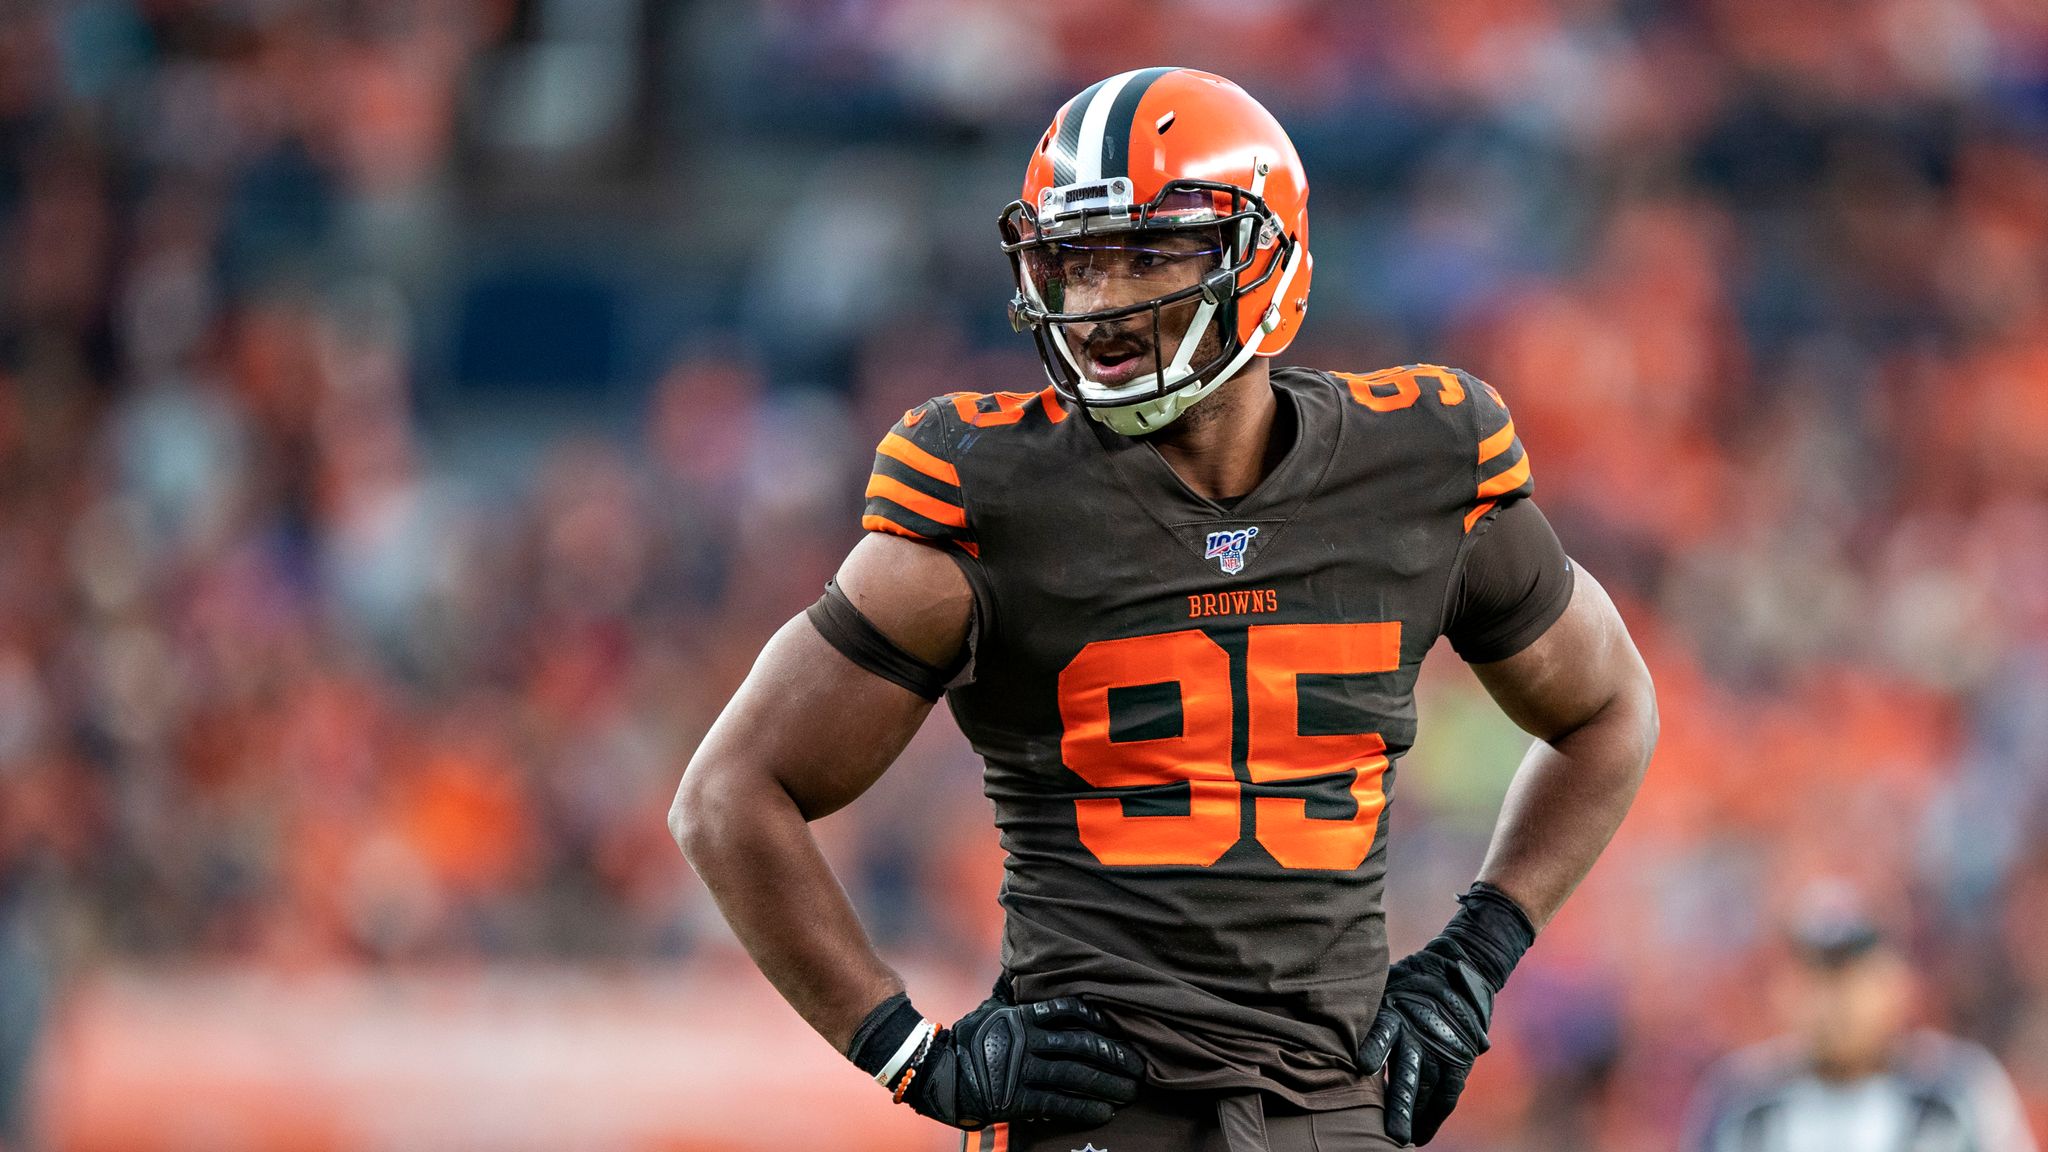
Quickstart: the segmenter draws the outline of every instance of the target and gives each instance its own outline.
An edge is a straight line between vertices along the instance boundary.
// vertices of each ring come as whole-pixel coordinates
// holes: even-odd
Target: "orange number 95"
[[[1241,785],[1231,765],[1232,711],[1230,656],[1200,629],[1182,631],[1089,643],[1059,676],[1058,699],[1063,725],[1061,748],[1065,764],[1092,787],[1108,790],[1185,783],[1189,791],[1187,815],[1127,815],[1119,797],[1076,799],[1079,840],[1105,865],[1211,865],[1240,839]],[[1281,784],[1351,771],[1356,812],[1347,818],[1318,818],[1307,813],[1307,797],[1255,796],[1253,820],[1256,838],[1281,866],[1293,869],[1354,870],[1369,855],[1385,798],[1381,783],[1388,764],[1384,740],[1378,732],[1303,735],[1299,728],[1299,676],[1388,672],[1400,666],[1400,623],[1252,625],[1247,629],[1248,777],[1254,785]],[[1175,683],[1181,703],[1178,734],[1111,741],[1110,690]]]

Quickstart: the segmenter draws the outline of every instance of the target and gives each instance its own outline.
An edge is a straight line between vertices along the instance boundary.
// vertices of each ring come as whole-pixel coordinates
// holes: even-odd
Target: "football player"
[[[967,1132],[969,1149],[1367,1150],[1429,1141],[1450,1113],[1487,1037],[1494,1001],[1519,959],[1610,839],[1636,791],[1656,735],[1651,680],[1608,596],[1568,558],[1532,499],[1531,466],[1500,396],[1464,371],[1419,364],[1362,375],[1268,366],[1301,327],[1311,279],[1304,172],[1287,135],[1264,108],[1229,80],[1184,68],[1148,68],[1104,79],[1067,102],[1032,149],[1022,196],[999,219],[1016,278],[1013,320],[1035,338],[1051,384],[1039,392],[953,393],[913,408],[881,440],[866,493],[865,533],[817,604],[776,634],[685,770],[670,826],[746,948],[800,1014],[902,1103]],[[942,695],[979,754],[1005,850],[1003,971],[991,999],[953,1023],[925,1018],[871,946],[805,826],[858,798],[885,770]],[[1415,676],[1437,637],[1445,635],[1512,719],[1537,738],[1515,777],[1483,868],[1440,936],[1389,968],[1381,898],[1394,767],[1415,738]]]

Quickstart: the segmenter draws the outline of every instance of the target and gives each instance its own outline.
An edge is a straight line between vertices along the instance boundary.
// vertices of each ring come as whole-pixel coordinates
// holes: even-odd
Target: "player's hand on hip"
[[[1100,1126],[1135,1098],[1144,1076],[1144,1062],[1130,1047],[1109,1036],[1110,1026],[1098,1012],[1075,996],[1014,1005],[992,997],[949,1028],[938,1031],[901,1097],[918,1113],[967,1130],[1008,1121],[1047,1121],[1083,1126]]]
[[[1385,1118],[1387,1135],[1401,1145],[1427,1145],[1455,1107],[1474,1063],[1489,1047],[1488,1035],[1494,992],[1480,972],[1460,955],[1456,944],[1441,937],[1392,966],[1378,1014],[1361,1048],[1360,1063],[1366,1070],[1386,1070]]]
[[[1456,1106],[1474,1062],[1489,1048],[1488,1034],[1494,999],[1535,937],[1535,927],[1521,907],[1496,886],[1480,880],[1459,897],[1460,908],[1437,937],[1390,968],[1379,1011],[1360,1049],[1360,1064],[1369,1074],[1384,1069],[1386,1077],[1386,1134],[1399,1144],[1427,1145]]]

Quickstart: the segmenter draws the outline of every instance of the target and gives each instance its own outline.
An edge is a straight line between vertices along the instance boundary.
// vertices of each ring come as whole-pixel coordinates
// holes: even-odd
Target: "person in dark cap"
[[[1994,1056],[1978,1045],[1913,1026],[1916,981],[1905,954],[1873,915],[1838,889],[1811,898],[1789,934],[1791,960],[1778,989],[1778,1007],[1789,1033],[1728,1057],[1710,1073],[1690,1108],[1686,1152],[2037,1152],[2015,1090]]]

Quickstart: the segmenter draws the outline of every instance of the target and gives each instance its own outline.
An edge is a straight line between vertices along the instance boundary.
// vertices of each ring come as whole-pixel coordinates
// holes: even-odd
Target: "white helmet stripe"
[[[1102,143],[1112,109],[1119,94],[1125,86],[1146,69],[1138,69],[1119,74],[1104,81],[1098,86],[1081,117],[1079,138],[1075,150],[1075,182],[1090,182],[1102,179]]]
[[[1077,95],[1067,109],[1067,113],[1059,122],[1058,131],[1052,143],[1051,152],[1054,168],[1054,185],[1059,188],[1074,182],[1076,142],[1079,136],[1082,116],[1096,91],[1100,89],[1102,82],[1098,81]]]

